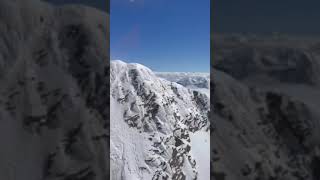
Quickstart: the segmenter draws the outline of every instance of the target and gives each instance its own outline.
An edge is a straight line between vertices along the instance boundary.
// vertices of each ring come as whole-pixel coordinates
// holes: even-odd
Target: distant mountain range
[[[192,89],[200,91],[207,94],[209,97],[210,95],[210,73],[198,73],[178,72],[156,72],[155,74],[159,77],[160,77],[169,81],[178,83],[179,84],[190,89]]]

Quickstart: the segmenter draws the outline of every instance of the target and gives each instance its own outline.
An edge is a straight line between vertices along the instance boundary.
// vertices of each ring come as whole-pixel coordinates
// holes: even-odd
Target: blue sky
[[[320,4],[320,0],[305,0],[307,1],[299,0],[213,0],[213,25],[214,31],[221,32],[241,32],[264,33],[277,32],[289,34],[320,34],[320,29],[319,20],[320,16],[319,12]]]
[[[135,62],[143,64],[156,71],[175,71],[198,72],[209,72],[210,56],[210,0],[202,0],[198,1],[192,0],[111,0],[110,21],[111,55],[111,59],[119,59],[128,62]]]

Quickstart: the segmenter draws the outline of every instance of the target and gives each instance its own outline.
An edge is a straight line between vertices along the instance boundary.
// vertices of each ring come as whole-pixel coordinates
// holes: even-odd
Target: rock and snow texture
[[[209,141],[209,124],[208,120],[209,108],[209,96],[196,90],[189,89],[179,84],[165,80],[159,77],[149,69],[139,64],[128,64],[118,60],[116,61],[111,61],[110,71],[111,115],[111,135],[110,139],[111,175],[111,180],[135,180],[146,179],[159,180],[163,179],[184,180],[182,179],[191,180],[195,179],[202,180],[209,179],[209,172],[210,167],[209,154],[210,150]]]
[[[320,142],[320,94],[319,67],[320,59],[319,42],[300,39],[280,38],[232,36],[224,35],[213,35],[213,55],[211,84],[212,92],[211,96],[213,108],[211,122],[213,128],[211,132],[212,172],[212,178],[216,180],[253,180],[257,179],[264,180],[318,180],[320,176],[319,170],[320,164],[319,148]]]
[[[108,94],[109,90],[108,15],[95,9],[82,6],[71,6],[55,7],[46,3],[35,0],[0,0],[0,141],[1,145],[0,152],[0,180],[104,180],[109,179],[108,141],[109,137],[108,131],[109,103]]]

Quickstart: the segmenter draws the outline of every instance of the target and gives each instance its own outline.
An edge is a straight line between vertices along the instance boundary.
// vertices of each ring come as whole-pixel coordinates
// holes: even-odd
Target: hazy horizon
[[[210,72],[202,71],[159,71],[155,69],[151,68],[153,67],[148,67],[148,66],[142,63],[135,61],[128,61],[121,59],[110,59],[110,61],[120,61],[130,64],[134,63],[143,65],[144,66],[150,69],[154,72],[165,73],[197,73],[210,74]]]

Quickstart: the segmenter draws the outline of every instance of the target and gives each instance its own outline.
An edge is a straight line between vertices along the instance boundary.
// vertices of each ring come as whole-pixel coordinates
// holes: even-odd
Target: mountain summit
[[[160,78],[148,68],[139,64],[128,64],[121,61],[111,61],[110,71],[111,115],[111,179],[171,179],[175,180],[186,179],[205,179],[209,178],[209,121],[208,117],[209,111],[209,96],[198,91],[189,89],[179,84]]]

